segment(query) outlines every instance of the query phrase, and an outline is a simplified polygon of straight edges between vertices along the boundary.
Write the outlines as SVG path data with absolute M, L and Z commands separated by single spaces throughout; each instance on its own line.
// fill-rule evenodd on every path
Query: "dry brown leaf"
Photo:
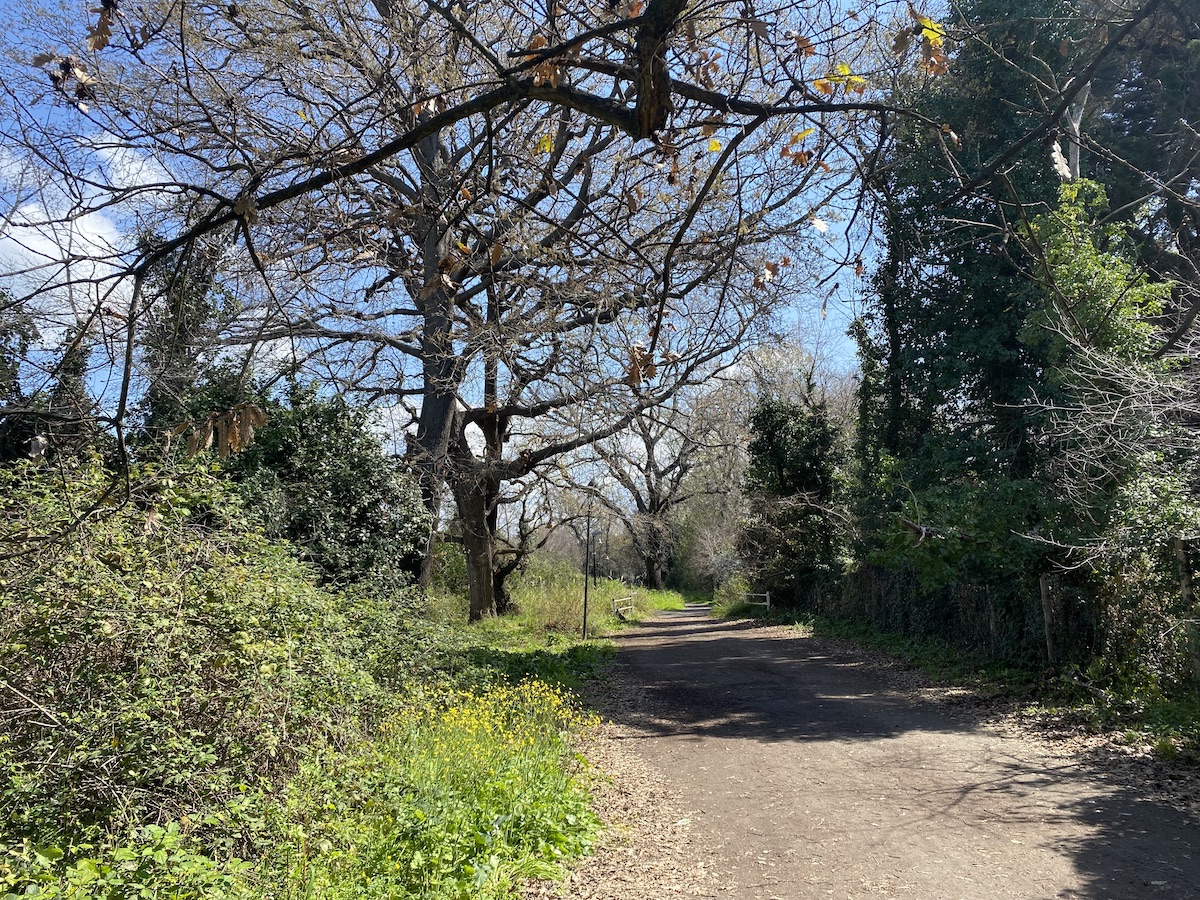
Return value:
M 106 20 L 103 17 L 96 26 L 89 26 L 85 44 L 88 49 L 94 52 L 102 50 L 110 44 L 112 33 L 111 29 L 107 24 Z
M 239 197 L 234 206 L 234 212 L 244 220 L 249 225 L 253 225 L 257 223 L 258 219 L 258 212 L 255 197 L 251 193 L 246 193 Z
M 236 417 L 236 430 L 238 438 L 239 447 L 243 449 L 250 446 L 254 442 L 255 430 L 249 410 L 241 410 Z
M 629 364 L 624 382 L 632 388 L 638 388 L 642 381 L 642 371 L 639 357 L 635 354 Z

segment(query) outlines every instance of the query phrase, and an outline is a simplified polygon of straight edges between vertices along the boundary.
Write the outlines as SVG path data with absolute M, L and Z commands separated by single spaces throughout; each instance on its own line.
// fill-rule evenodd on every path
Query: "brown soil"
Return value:
M 1190 812 L 1200 794 L 1196 772 L 1157 763 L 1142 748 L 1116 746 L 1112 739 L 1062 727 L 1047 735 L 1043 726 L 957 691 L 934 687 L 886 657 L 845 642 L 806 637 L 794 628 L 714 621 L 699 607 L 664 615 L 618 638 L 618 660 L 597 701 L 611 721 L 588 754 L 611 778 L 598 794 L 602 814 L 613 824 L 599 849 L 562 885 L 532 885 L 526 895 L 639 900 L 675 896 L 722 898 L 911 898 L 915 900 L 983 900 L 987 898 L 1200 899 L 1200 825 Z

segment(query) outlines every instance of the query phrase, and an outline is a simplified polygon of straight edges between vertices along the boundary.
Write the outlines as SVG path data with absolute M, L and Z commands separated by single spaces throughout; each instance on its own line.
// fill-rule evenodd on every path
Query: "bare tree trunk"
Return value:
M 646 587 L 655 590 L 660 590 L 663 586 L 663 569 L 660 559 L 655 555 L 647 555 L 645 559 L 646 577 Z
M 495 547 L 493 537 L 487 522 L 487 501 L 480 481 L 476 479 L 456 478 L 454 490 L 462 529 L 462 540 L 466 555 L 470 605 L 469 618 L 472 622 L 496 615 L 495 588 Z

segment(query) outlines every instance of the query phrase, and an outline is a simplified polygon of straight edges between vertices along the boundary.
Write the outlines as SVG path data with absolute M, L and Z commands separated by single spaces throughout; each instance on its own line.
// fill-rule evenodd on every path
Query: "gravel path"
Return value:
M 1012 721 L 986 722 L 977 709 L 934 694 L 918 677 L 847 643 L 804 637 L 794 629 L 714 621 L 700 607 L 666 614 L 618 638 L 618 663 L 603 690 L 600 707 L 612 720 L 588 754 L 612 778 L 600 795 L 601 812 L 614 823 L 600 849 L 563 886 L 531 885 L 528 895 L 645 900 L 666 896 L 783 900 L 806 898 L 911 898 L 915 900 L 989 900 L 993 898 L 1200 899 L 1200 825 L 1183 810 L 1129 777 L 1146 767 L 1115 770 L 1072 748 L 1023 733 Z

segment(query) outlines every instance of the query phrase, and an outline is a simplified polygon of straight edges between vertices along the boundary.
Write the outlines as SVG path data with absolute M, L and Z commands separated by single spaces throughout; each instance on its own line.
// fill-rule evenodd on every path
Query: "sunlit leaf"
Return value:
M 918 12 L 911 2 L 909 2 L 908 9 L 911 17 L 919 26 L 923 40 L 927 41 L 935 48 L 941 47 L 946 34 L 944 28 L 932 19 Z

